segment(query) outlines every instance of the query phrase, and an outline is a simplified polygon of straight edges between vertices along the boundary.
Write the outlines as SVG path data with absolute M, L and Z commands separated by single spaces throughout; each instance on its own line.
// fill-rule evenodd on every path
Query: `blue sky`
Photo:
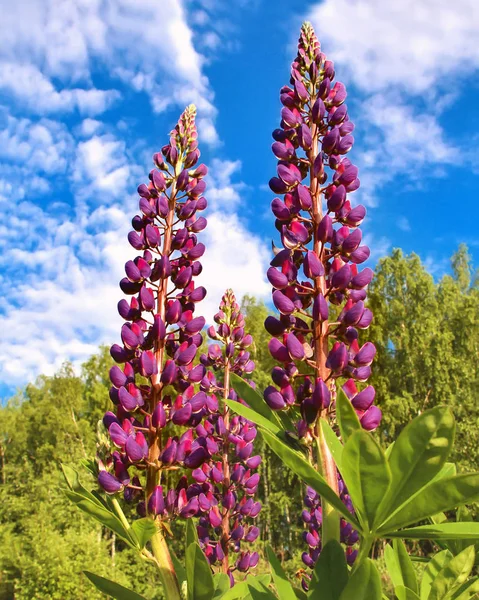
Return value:
M 42 373 L 52 374 L 67 358 L 79 366 L 100 344 L 117 341 L 120 322 L 116 309 L 124 262 L 132 256 L 125 237 L 137 205 L 136 186 L 147 179 L 153 153 L 163 145 L 180 111 L 192 101 L 198 106 L 202 159 L 209 164 L 209 225 L 203 237 L 208 250 L 204 260 L 203 284 L 210 290 L 201 311 L 210 318 L 226 286 L 268 300 L 269 289 L 264 276 L 275 232 L 268 208 L 273 196 L 266 186 L 276 167 L 270 150 L 271 132 L 279 122 L 278 90 L 287 80 L 301 21 L 312 20 L 327 56 L 335 62 L 337 79 L 347 84 L 349 113 L 356 126 L 356 142 L 351 157 L 360 167 L 361 188 L 355 197 L 369 207 L 365 229 L 374 261 L 395 246 L 418 253 L 436 277 L 448 271 L 448 259 L 462 240 L 467 243 L 478 264 L 475 202 L 479 177 L 479 80 L 479 7 L 476 0 L 403 0 L 391 3 L 380 0 L 333 0 L 294 2 L 279 0 L 20 0 L 0 0 L 0 289 L 0 396 L 5 396 Z

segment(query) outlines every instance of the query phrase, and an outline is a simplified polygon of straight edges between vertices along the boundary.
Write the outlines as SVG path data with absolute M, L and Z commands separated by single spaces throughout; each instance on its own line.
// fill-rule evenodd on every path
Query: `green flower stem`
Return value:
M 119 503 L 117 498 L 114 496 L 111 497 L 111 502 L 113 506 L 118 517 L 124 526 L 128 532 L 131 528 L 130 524 L 127 519 Z
M 181 594 L 178 581 L 166 540 L 162 532 L 159 529 L 156 534 L 151 538 L 151 543 L 153 554 L 160 572 L 160 577 L 163 585 L 165 596 L 168 600 L 182 600 Z
M 352 573 L 354 573 L 360 565 L 364 560 L 364 559 L 368 557 L 372 546 L 374 541 L 374 537 L 370 536 L 366 536 L 361 538 L 361 540 L 358 554 L 353 566 Z

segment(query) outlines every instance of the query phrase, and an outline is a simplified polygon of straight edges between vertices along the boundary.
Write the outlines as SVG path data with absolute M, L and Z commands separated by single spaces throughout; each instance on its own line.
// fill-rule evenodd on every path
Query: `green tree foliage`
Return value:
M 462 244 L 451 259 L 452 273 L 436 281 L 414 253 L 406 257 L 401 250 L 394 250 L 391 255 L 380 260 L 369 293 L 369 302 L 375 316 L 369 338 L 376 344 L 378 352 L 374 367 L 373 381 L 384 416 L 381 428 L 382 437 L 389 441 L 394 440 L 403 426 L 412 418 L 428 408 L 441 404 L 451 406 L 458 423 L 454 457 L 462 468 L 471 470 L 477 467 L 479 435 L 479 412 L 477 400 L 479 333 L 479 286 L 471 284 L 472 264 L 466 247 Z

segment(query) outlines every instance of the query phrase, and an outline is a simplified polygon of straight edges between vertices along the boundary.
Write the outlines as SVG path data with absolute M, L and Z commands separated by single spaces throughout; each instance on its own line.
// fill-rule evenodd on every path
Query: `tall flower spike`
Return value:
M 218 460 L 211 460 L 192 473 L 197 483 L 197 491 L 201 511 L 198 532 L 203 550 L 211 565 L 220 564 L 223 572 L 229 575 L 231 584 L 235 584 L 232 571 L 246 572 L 258 563 L 258 554 L 244 549 L 245 544 L 255 541 L 260 532 L 254 521 L 261 508 L 261 504 L 253 499 L 259 484 L 259 474 L 255 472 L 261 462 L 261 457 L 254 454 L 253 442 L 256 436 L 256 429 L 252 423 L 236 415 L 231 416 L 226 403 L 228 399 L 240 401 L 230 383 L 231 372 L 240 375 L 252 373 L 255 366 L 247 349 L 254 343 L 251 335 L 245 334 L 244 327 L 245 322 L 232 290 L 227 290 L 222 299 L 219 312 L 214 317 L 216 325 L 208 328 L 208 336 L 216 342 L 209 346 L 207 354 L 201 355 L 201 364 L 222 374 L 222 382 L 218 382 L 210 372 L 210 388 L 224 398 L 218 412 L 208 417 L 197 430 L 198 435 L 205 429 L 217 445 Z M 233 551 L 237 556 L 233 563 L 230 557 Z
M 373 343 L 359 344 L 359 331 L 368 328 L 373 316 L 365 304 L 367 287 L 372 277 L 372 270 L 357 268 L 369 258 L 369 248 L 361 243 L 360 225 L 366 213 L 364 206 L 352 206 L 349 195 L 359 187 L 358 169 L 346 156 L 352 147 L 354 125 L 349 119 L 346 104 L 346 87 L 335 81 L 334 65 L 322 52 L 312 26 L 306 22 L 301 29 L 297 56 L 291 67 L 290 85 L 280 89 L 282 106 L 280 127 L 273 132 L 273 152 L 278 159 L 277 175 L 270 180 L 270 189 L 279 195 L 271 202 L 283 248 L 278 249 L 268 272 L 268 278 L 273 287 L 273 302 L 280 314 L 267 319 L 265 327 L 272 336 L 269 347 L 273 358 L 281 364 L 273 370 L 273 385 L 265 389 L 265 400 L 273 410 L 286 410 L 292 406 L 298 406 L 302 419 L 297 423 L 298 435 L 311 442 L 318 466 L 332 488 L 342 497 L 347 496 L 319 427 L 319 417 L 334 420 L 336 388 L 341 386 L 354 407 L 364 428 L 370 430 L 378 426 L 382 413 L 374 404 L 374 388 L 364 385 L 370 374 L 375 351 Z M 321 524 L 324 544 L 331 538 L 340 539 L 338 515 L 324 501 L 321 513 L 308 491 L 308 510 L 304 515 L 309 528 L 305 536 L 311 551 L 304 556 L 304 563 L 313 567 L 319 553 L 321 542 L 318 531 Z M 341 539 L 351 539 L 342 531 Z
M 212 455 L 204 440 L 193 440 L 193 429 L 215 406 L 216 399 L 208 396 L 199 388 L 206 372 L 205 367 L 192 363 L 203 340 L 201 332 L 206 319 L 194 316 L 196 304 L 206 296 L 206 289 L 194 286 L 195 277 L 203 270 L 199 260 L 206 249 L 196 236 L 207 226 L 205 218 L 197 215 L 208 205 L 204 197 L 206 165 L 197 165 L 200 154 L 198 148 L 194 106 L 189 106 L 181 116 L 166 145 L 153 158 L 155 168 L 149 173 L 149 183 L 138 186 L 140 213 L 132 219 L 133 230 L 128 234 L 128 241 L 139 254 L 125 265 L 125 276 L 120 283 L 121 289 L 131 300 L 121 299 L 117 308 L 125 322 L 121 329 L 121 344 L 112 345 L 111 355 L 120 366 L 112 366 L 110 397 L 115 406 L 115 413 L 106 413 L 104 423 L 109 432 L 112 444 L 116 449 L 107 459 L 98 482 L 109 495 L 123 491 L 126 501 L 137 502 L 138 513 L 142 516 L 148 513 L 159 525 L 159 536 L 153 548 L 164 542 L 162 523 L 174 515 L 189 516 L 195 513 L 195 505 L 185 501 L 186 491 L 184 478 L 174 490 L 165 490 L 162 484 L 163 472 L 179 465 L 195 469 Z M 166 580 L 165 585 L 171 598 L 180 598 L 166 546 L 163 553 L 167 558 L 163 569 Z M 181 437 L 170 435 L 168 426 L 170 422 L 188 428 Z

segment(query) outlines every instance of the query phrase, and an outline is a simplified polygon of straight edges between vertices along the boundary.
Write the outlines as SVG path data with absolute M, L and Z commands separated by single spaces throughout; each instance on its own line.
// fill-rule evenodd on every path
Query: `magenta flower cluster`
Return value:
M 230 384 L 231 373 L 243 376 L 252 372 L 255 366 L 247 349 L 253 344 L 252 336 L 245 333 L 245 322 L 232 290 L 227 290 L 222 299 L 219 312 L 214 317 L 215 325 L 208 328 L 208 336 L 215 342 L 208 347 L 207 353 L 201 356 L 201 363 L 222 376 L 220 381 L 211 375 L 211 388 L 224 399 L 219 410 L 205 419 L 204 428 L 216 436 L 221 460 L 206 464 L 192 473 L 199 486 L 209 483 L 208 491 L 212 492 L 215 503 L 211 510 L 202 510 L 199 522 L 198 534 L 205 553 L 211 564 L 221 562 L 223 572 L 228 574 L 232 583 L 234 569 L 244 572 L 257 565 L 259 558 L 258 553 L 242 549 L 245 542 L 255 542 L 260 532 L 254 521 L 261 509 L 260 502 L 253 500 L 261 478 L 256 471 L 262 460 L 259 455 L 254 455 L 254 440 L 258 432 L 253 424 L 242 417 L 231 414 L 224 400 L 240 400 Z M 233 567 L 230 563 L 229 556 L 231 552 L 238 554 Z
M 125 322 L 121 329 L 121 344 L 112 345 L 111 355 L 120 366 L 112 366 L 110 397 L 116 408 L 115 413 L 107 412 L 103 420 L 116 449 L 99 475 L 99 482 L 108 494 L 123 491 L 127 500 L 139 499 L 139 514 L 177 514 L 187 517 L 198 512 L 198 499 L 191 498 L 186 478 L 181 478 L 175 489 L 164 491 L 161 482 L 161 472 L 182 467 L 196 469 L 217 452 L 217 445 L 209 435 L 197 435 L 194 429 L 206 416 L 218 410 L 217 396 L 205 392 L 210 386 L 205 367 L 194 362 L 203 340 L 202 331 L 206 319 L 195 315 L 196 306 L 206 295 L 206 289 L 195 285 L 195 277 L 201 273 L 202 266 L 199 260 L 206 249 L 196 236 L 206 227 L 206 219 L 199 215 L 208 205 L 204 197 L 206 166 L 198 163 L 199 155 L 194 107 L 189 107 L 182 114 L 166 145 L 153 158 L 155 167 L 149 174 L 149 183 L 138 187 L 140 214 L 132 219 L 133 230 L 128 234 L 129 242 L 140 255 L 125 264 L 125 278 L 120 281 L 121 290 L 131 297 L 130 302 L 123 298 L 118 305 L 118 311 Z M 189 427 L 181 436 L 170 434 L 170 425 Z
M 359 332 L 368 328 L 373 316 L 365 304 L 366 290 L 373 274 L 370 268 L 359 268 L 370 256 L 369 248 L 362 244 L 360 225 L 366 213 L 364 206 L 352 205 L 350 196 L 359 186 L 358 169 L 347 156 L 353 145 L 353 125 L 348 116 L 345 85 L 336 81 L 334 66 L 323 53 L 311 25 L 306 24 L 302 27 L 296 60 L 292 63 L 290 85 L 281 88 L 280 97 L 282 105 L 280 128 L 273 132 L 273 151 L 278 160 L 277 175 L 270 180 L 270 189 L 278 195 L 271 203 L 282 245 L 276 252 L 267 275 L 273 289 L 272 300 L 280 315 L 268 317 L 264 326 L 272 336 L 269 345 L 270 353 L 279 364 L 272 372 L 273 385 L 266 387 L 264 399 L 273 410 L 298 407 L 301 417 L 297 424 L 297 434 L 306 441 L 319 437 L 318 418 L 323 417 L 331 421 L 334 417 L 337 386 L 341 386 L 353 405 L 364 428 L 370 431 L 378 426 L 382 413 L 374 404 L 375 392 L 373 387 L 364 385 L 371 374 L 371 366 L 376 350 L 372 343 L 359 344 Z M 305 556 L 306 565 L 313 566 L 318 554 L 320 513 L 314 512 L 308 516 L 308 544 L 314 551 Z M 338 490 L 338 484 L 333 476 L 330 485 Z

